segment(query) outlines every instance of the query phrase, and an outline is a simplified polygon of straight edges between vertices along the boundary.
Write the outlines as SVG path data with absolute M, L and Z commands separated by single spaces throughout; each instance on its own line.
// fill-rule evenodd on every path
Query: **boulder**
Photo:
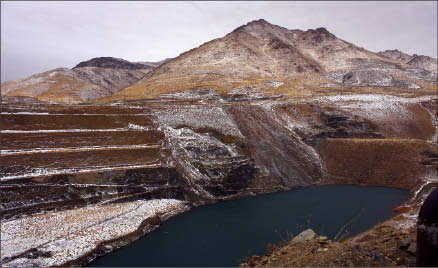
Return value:
M 293 238 L 290 243 L 292 244 L 299 243 L 306 243 L 315 239 L 316 238 L 316 234 L 312 229 L 308 229 L 302 232 L 298 235 Z
M 408 252 L 415 256 L 416 254 L 416 245 L 415 243 L 411 243 L 408 248 L 407 251 Z
M 401 249 L 405 250 L 408 249 L 408 248 L 410 244 L 410 239 L 406 238 L 405 239 L 401 239 L 398 243 L 398 248 Z
M 328 237 L 326 236 L 319 236 L 318 239 L 320 241 L 327 241 L 328 239 Z
M 148 224 L 155 225 L 160 225 L 162 221 L 161 220 L 160 216 L 158 215 L 154 215 L 156 216 L 153 216 L 145 220 Z

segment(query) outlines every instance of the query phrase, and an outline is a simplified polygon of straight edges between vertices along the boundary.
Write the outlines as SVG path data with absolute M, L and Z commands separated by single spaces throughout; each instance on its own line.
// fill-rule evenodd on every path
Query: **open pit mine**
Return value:
M 223 37 L 210 41 L 175 58 L 156 63 L 135 63 L 113 58 L 97 58 L 79 64 L 73 69 L 63 68 L 52 70 L 20 80 L 1 83 L 1 161 L 0 172 L 1 266 L 67 266 L 86 265 L 94 259 L 127 245 L 157 228 L 169 218 L 199 206 L 242 197 L 289 190 L 299 187 L 328 184 L 348 184 L 390 187 L 408 190 L 409 195 L 398 215 L 382 223 L 393 231 L 415 234 L 417 216 L 424 199 L 438 184 L 437 172 L 438 154 L 437 60 L 426 56 L 408 55 L 396 50 L 375 53 L 341 40 L 322 27 L 311 31 L 291 30 L 259 20 L 241 26 Z

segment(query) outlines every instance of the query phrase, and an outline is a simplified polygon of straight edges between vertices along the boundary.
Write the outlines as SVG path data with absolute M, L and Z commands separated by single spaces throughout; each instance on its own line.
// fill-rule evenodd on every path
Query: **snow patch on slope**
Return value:
M 140 126 L 135 124 L 129 123 L 127 127 L 122 128 L 104 129 L 60 129 L 38 130 L 3 130 L 2 128 L 1 132 L 6 134 L 23 134 L 44 133 L 60 133 L 81 132 L 111 132 L 132 131 L 149 131 L 154 129 L 152 127 L 144 126 Z
M 132 202 L 90 206 L 77 209 L 45 213 L 26 217 L 14 220 L 1 222 L 1 259 L 18 255 L 32 248 L 36 248 L 40 251 L 51 252 L 52 257 L 31 259 L 25 258 L 18 258 L 2 264 L 3 267 L 41 266 L 39 267 L 58 266 L 91 252 L 101 242 L 121 237 L 137 230 L 143 221 L 158 214 L 166 213 L 177 210 L 182 211 L 189 209 L 183 201 L 172 199 L 156 199 L 154 200 L 139 200 Z
M 206 107 L 202 106 L 193 105 L 189 106 L 181 106 L 169 107 L 166 109 L 160 110 L 155 113 L 158 119 L 159 126 L 169 126 L 173 128 L 184 126 L 188 126 L 194 128 L 210 128 L 218 131 L 222 133 L 238 137 L 243 137 L 243 136 L 237 126 L 230 117 L 221 107 L 215 106 Z
M 23 154 L 44 153 L 67 152 L 71 152 L 94 151 L 110 150 L 131 149 L 158 148 L 162 147 L 158 144 L 138 144 L 134 145 L 120 145 L 98 146 L 90 146 L 76 147 L 54 148 L 49 149 L 45 148 L 23 149 L 19 150 L 15 149 L 7 150 L 0 150 L 0 154 L 5 155 L 18 155 Z
M 140 168 L 156 168 L 161 167 L 161 163 L 157 161 L 153 162 L 137 165 L 130 165 L 108 166 L 93 166 L 89 168 L 65 168 L 53 169 L 37 168 L 33 168 L 31 172 L 15 173 L 9 174 L 11 173 L 5 173 L 0 176 L 0 181 L 4 181 L 16 179 L 44 176 L 67 174 L 85 173 L 106 171 L 119 170 L 133 169 Z
M 364 118 L 371 121 L 378 122 L 382 125 L 385 125 L 396 132 L 401 132 L 405 126 L 401 123 L 407 120 L 413 120 L 411 112 L 407 108 L 412 105 L 425 101 L 431 100 L 435 98 L 434 96 L 426 96 L 414 98 L 405 98 L 388 95 L 370 94 L 356 94 L 354 95 L 341 95 L 327 96 L 311 98 L 310 100 L 316 103 L 322 103 L 325 105 L 329 104 L 341 109 L 351 112 L 353 115 Z

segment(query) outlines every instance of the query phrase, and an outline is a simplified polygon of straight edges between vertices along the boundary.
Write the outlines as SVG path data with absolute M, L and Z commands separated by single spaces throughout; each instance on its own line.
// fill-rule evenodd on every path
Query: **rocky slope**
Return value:
M 437 68 L 438 68 L 436 59 L 427 56 L 419 55 L 413 54 L 415 55 L 411 55 L 401 52 L 396 49 L 394 50 L 388 50 L 381 52 L 377 53 L 384 56 L 395 60 L 400 61 L 414 67 L 420 68 L 433 73 L 437 73 Z
M 390 225 L 393 221 L 388 221 L 377 226 L 371 230 L 354 238 L 343 242 L 330 240 L 324 236 L 317 237 L 310 229 L 303 232 L 293 239 L 284 245 L 275 246 L 271 244 L 269 253 L 264 256 L 248 256 L 246 262 L 239 266 L 244 267 L 333 267 L 384 267 L 405 266 L 412 267 L 416 265 L 415 257 L 416 251 L 416 240 L 414 228 L 398 228 Z
M 313 94 L 327 88 L 335 88 L 341 90 L 362 87 L 375 86 L 393 90 L 406 91 L 422 88 L 432 90 L 437 81 L 436 59 L 419 56 L 410 57 L 406 62 L 400 57 L 390 57 L 388 53 L 373 53 L 338 38 L 323 28 L 312 30 L 291 30 L 271 24 L 263 20 L 257 20 L 240 27 L 223 37 L 210 41 L 167 62 L 148 74 L 134 85 L 102 101 L 116 100 L 127 96 L 131 99 L 151 98 L 164 94 L 204 87 L 213 89 L 222 94 L 229 95 L 243 87 L 250 88 L 254 91 L 267 96 L 280 93 L 290 96 Z
M 59 68 L 29 77 L 24 79 L 4 82 L 1 86 L 1 95 L 14 96 L 32 97 L 41 101 L 67 103 L 76 103 L 85 102 L 110 95 L 135 83 L 156 66 L 138 63 L 134 63 L 120 59 L 107 57 L 96 58 L 80 63 L 72 69 L 64 68 Z
M 166 59 L 156 62 L 149 62 L 143 61 L 135 62 L 143 65 L 145 65 L 150 66 L 154 68 L 155 68 L 163 64 L 172 59 L 173 58 L 166 58 Z

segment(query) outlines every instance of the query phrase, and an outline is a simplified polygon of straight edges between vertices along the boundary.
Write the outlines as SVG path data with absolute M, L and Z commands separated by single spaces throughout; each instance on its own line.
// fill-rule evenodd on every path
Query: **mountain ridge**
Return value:
M 96 57 L 98 58 L 93 58 L 89 60 L 81 62 L 71 69 L 74 69 L 82 67 L 93 67 L 106 68 L 123 69 L 134 70 L 146 69 L 150 69 L 154 68 L 150 65 L 144 64 L 137 62 L 131 62 L 120 58 L 108 57 Z
M 322 27 L 307 30 L 291 29 L 272 24 L 263 19 L 257 19 L 236 28 L 225 36 L 208 41 L 173 58 L 154 63 L 148 62 L 133 62 L 111 57 L 100 57 L 81 62 L 70 71 L 63 71 L 61 77 L 62 87 L 40 97 L 41 89 L 38 83 L 34 90 L 29 84 L 30 77 L 16 81 L 2 83 L 2 94 L 33 97 L 46 101 L 70 101 L 72 95 L 81 95 L 80 99 L 75 97 L 75 102 L 108 102 L 127 99 L 140 99 L 157 98 L 164 94 L 172 94 L 198 88 L 210 88 L 222 95 L 229 95 L 238 92 L 248 95 L 254 94 L 267 96 L 278 95 L 293 96 L 299 94 L 312 94 L 328 87 L 334 87 L 341 90 L 351 87 L 385 87 L 397 90 L 430 89 L 434 87 L 438 79 L 436 64 L 437 60 L 431 57 L 405 54 L 397 50 L 374 53 L 339 38 Z
M 392 49 L 394 50 L 387 50 L 377 53 L 379 54 L 386 57 L 393 59 L 398 60 L 406 64 L 414 67 L 418 67 L 426 70 L 430 72 L 435 72 L 436 74 L 438 66 L 437 66 L 436 60 L 437 61 L 435 58 L 423 55 L 418 55 L 416 54 L 410 55 L 396 49 Z
M 188 51 L 169 61 L 150 72 L 143 78 L 133 85 L 114 95 L 100 101 L 112 101 L 127 97 L 132 99 L 157 97 L 161 94 L 184 91 L 199 87 L 211 87 L 222 94 L 241 86 L 253 86 L 266 93 L 285 92 L 290 93 L 296 90 L 291 84 L 296 84 L 296 80 L 308 80 L 300 83 L 314 83 L 309 87 L 319 89 L 323 84 L 338 83 L 338 87 L 351 86 L 383 86 L 403 89 L 407 88 L 422 87 L 413 82 L 412 78 L 428 83 L 436 81 L 436 74 L 423 68 L 422 63 L 416 64 L 415 68 L 427 71 L 422 74 L 418 71 L 412 69 L 412 65 L 358 47 L 333 35 L 325 28 L 310 29 L 305 31 L 299 30 L 290 30 L 283 27 L 271 24 L 265 20 L 259 19 L 238 27 L 223 37 L 214 39 Z M 264 80 L 271 80 L 280 82 L 285 85 L 278 90 L 265 84 Z
M 147 73 L 161 64 L 157 62 L 156 66 L 132 62 L 122 59 L 110 57 L 97 57 L 89 60 L 81 62 L 71 69 L 67 68 L 58 68 L 30 76 L 22 79 L 6 81 L 1 84 L 1 94 L 7 96 L 13 96 L 32 97 L 42 101 L 68 103 L 76 103 L 85 102 L 111 95 L 116 92 L 133 84 L 140 79 Z

